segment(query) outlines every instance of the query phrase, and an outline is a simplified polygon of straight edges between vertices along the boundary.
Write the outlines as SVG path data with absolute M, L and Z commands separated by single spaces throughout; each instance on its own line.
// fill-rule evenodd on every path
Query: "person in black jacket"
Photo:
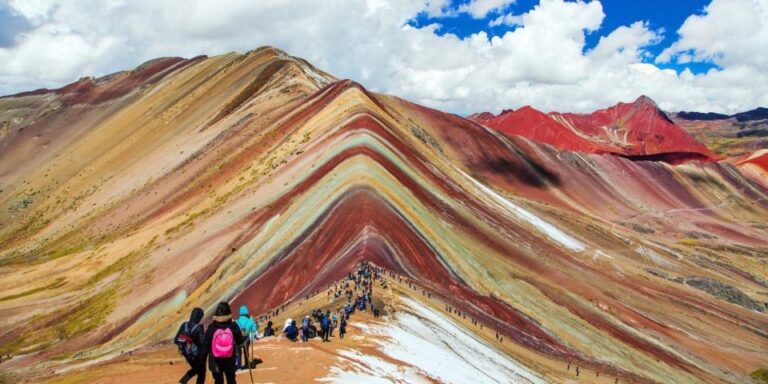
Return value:
M 229 304 L 225 302 L 220 302 L 216 308 L 212 323 L 207 329 L 204 340 L 204 347 L 206 352 L 209 356 L 209 367 L 213 375 L 215 384 L 224 384 L 225 376 L 227 384 L 236 384 L 236 376 L 235 355 L 234 350 L 239 346 L 244 345 L 245 339 L 237 323 L 232 320 L 231 311 Z M 214 336 L 217 330 L 227 331 L 228 328 L 233 338 L 231 347 L 232 354 L 228 357 L 215 357 L 214 350 L 220 348 L 214 344 Z
M 203 324 L 200 323 L 204 315 L 204 311 L 200 308 L 194 308 L 191 313 L 189 320 L 183 323 L 178 330 L 174 340 L 183 356 L 184 356 L 190 368 L 180 380 L 179 384 L 185 384 L 192 378 L 197 376 L 196 384 L 202 384 L 205 382 L 206 372 L 204 356 L 205 355 L 204 342 L 205 333 Z
M 272 321 L 268 321 L 267 325 L 263 333 L 263 336 L 261 337 L 265 337 L 274 336 L 275 334 Z

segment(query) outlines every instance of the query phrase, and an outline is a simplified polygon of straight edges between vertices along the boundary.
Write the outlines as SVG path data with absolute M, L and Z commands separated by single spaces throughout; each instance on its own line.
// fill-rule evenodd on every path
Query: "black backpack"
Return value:
M 175 342 L 178 347 L 180 352 L 185 356 L 191 358 L 197 358 L 199 354 L 199 350 L 198 346 L 194 342 L 193 334 L 199 325 L 198 323 L 190 329 L 190 323 L 185 321 L 183 330 L 179 333 L 175 341 Z

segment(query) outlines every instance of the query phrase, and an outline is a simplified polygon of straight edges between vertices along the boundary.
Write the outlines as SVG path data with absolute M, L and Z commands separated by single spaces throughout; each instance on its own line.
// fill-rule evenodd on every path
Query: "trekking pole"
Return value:
M 250 360 L 248 357 L 248 347 L 244 348 L 246 357 L 246 361 L 248 365 L 249 374 L 251 382 L 251 384 L 254 384 L 252 373 L 253 350 L 253 333 L 251 333 L 250 336 L 251 343 L 250 352 Z

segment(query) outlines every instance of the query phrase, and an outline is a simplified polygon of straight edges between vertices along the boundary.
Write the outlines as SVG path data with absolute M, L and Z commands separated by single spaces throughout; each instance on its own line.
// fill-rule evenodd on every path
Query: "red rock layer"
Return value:
M 535 141 L 551 145 L 557 148 L 587 153 L 607 153 L 623 156 L 637 160 L 663 161 L 674 164 L 693 160 L 710 161 L 717 158 L 709 149 L 671 121 L 651 100 L 644 96 L 631 103 L 620 103 L 615 106 L 588 114 L 560 113 L 544 113 L 527 106 L 513 111 L 506 111 L 493 118 L 486 113 L 471 115 L 470 119 L 509 135 L 519 135 Z

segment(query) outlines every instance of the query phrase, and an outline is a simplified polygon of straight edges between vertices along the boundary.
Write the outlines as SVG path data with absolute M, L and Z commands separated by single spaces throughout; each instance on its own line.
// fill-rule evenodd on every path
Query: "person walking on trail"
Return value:
M 174 342 L 178 347 L 180 352 L 188 363 L 190 368 L 179 381 L 180 384 L 184 384 L 197 375 L 196 384 L 204 384 L 206 375 L 204 341 L 205 335 L 204 326 L 200 323 L 204 315 L 204 311 L 200 308 L 194 308 L 191 313 L 189 320 L 185 322 L 181 325 L 174 338 Z
M 307 342 L 309 337 L 309 330 L 310 320 L 309 316 L 305 316 L 305 317 L 302 321 L 302 331 L 301 336 L 302 342 Z
M 329 317 L 325 314 L 322 314 L 321 322 L 322 336 L 322 341 L 325 342 L 329 342 L 330 325 L 330 321 Z
M 248 354 L 249 348 L 251 343 L 255 338 L 258 331 L 258 325 L 251 317 L 246 306 L 242 305 L 240 308 L 240 315 L 236 322 L 240 329 L 242 334 L 245 339 L 245 343 L 237 348 L 235 361 L 237 370 L 248 368 L 249 360 L 251 358 Z
M 337 314 L 338 313 L 334 312 L 332 314 L 332 321 L 331 325 L 330 336 L 333 337 L 333 332 L 336 327 L 338 327 L 338 321 Z
M 347 321 L 345 317 L 342 317 L 339 326 L 339 335 L 340 339 L 343 339 L 346 332 Z
M 236 384 L 235 350 L 239 346 L 244 344 L 245 340 L 239 327 L 235 321 L 233 321 L 229 304 L 225 302 L 220 302 L 217 306 L 214 314 L 213 321 L 205 333 L 205 341 L 204 345 L 209 357 L 208 361 L 210 369 L 213 375 L 215 384 L 224 384 L 225 377 L 227 384 Z

